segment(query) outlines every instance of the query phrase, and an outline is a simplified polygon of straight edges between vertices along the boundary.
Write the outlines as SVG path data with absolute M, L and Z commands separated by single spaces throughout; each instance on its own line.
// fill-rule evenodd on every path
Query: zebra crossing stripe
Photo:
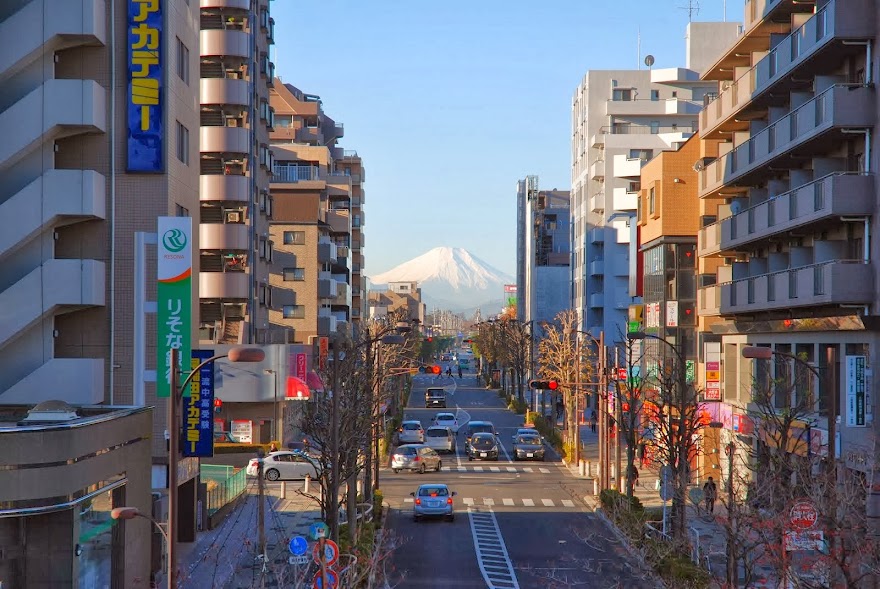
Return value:
M 490 467 L 490 471 L 493 472 L 500 472 L 500 468 L 498 467 Z
M 539 470 L 541 473 L 548 474 L 550 473 L 550 470 L 546 468 L 539 468 Z
M 554 506 L 554 502 L 550 499 L 541 499 L 542 502 L 545 507 L 552 507 Z
M 468 498 L 463 498 L 462 501 L 465 505 L 469 506 L 473 506 L 474 505 L 474 501 L 473 498 Z
M 404 498 L 404 503 L 413 503 L 413 498 L 411 497 L 407 497 L 409 498 Z
M 509 498 L 503 498 L 502 501 L 504 506 L 512 506 L 515 504 L 514 503 L 513 499 Z
M 561 502 L 563 506 L 568 507 L 574 507 L 574 502 L 570 500 L 566 499 L 563 499 Z
M 524 472 L 531 473 L 533 472 L 533 468 L 531 467 L 524 467 L 523 470 Z
M 487 506 L 494 506 L 494 499 L 490 498 L 483 498 L 483 504 Z
M 517 469 L 514 467 L 507 467 L 506 471 L 507 470 L 509 472 L 517 472 Z
M 522 499 L 523 503 L 524 506 L 531 507 L 535 505 L 533 500 L 531 499 Z
M 474 466 L 473 469 L 476 472 L 483 472 L 483 467 Z

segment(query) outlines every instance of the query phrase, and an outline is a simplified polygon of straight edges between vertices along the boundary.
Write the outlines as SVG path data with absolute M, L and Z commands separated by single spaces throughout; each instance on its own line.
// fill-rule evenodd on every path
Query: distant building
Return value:
M 538 190 L 538 176 L 529 176 L 517 182 L 517 244 L 516 293 L 517 318 L 523 322 L 534 321 L 538 323 L 552 320 L 560 311 L 570 308 L 570 191 L 552 190 Z
M 417 282 L 392 282 L 387 285 L 387 290 L 370 290 L 368 294 L 369 316 L 371 320 L 385 317 L 403 308 L 406 312 L 406 318 L 410 320 L 417 319 L 422 326 L 425 321 L 425 305 L 422 301 L 421 292 Z

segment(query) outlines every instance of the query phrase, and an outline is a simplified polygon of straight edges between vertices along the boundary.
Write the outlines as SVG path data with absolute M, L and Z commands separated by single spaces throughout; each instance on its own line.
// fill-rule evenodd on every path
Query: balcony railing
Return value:
M 619 124 L 618 124 L 616 125 L 606 126 L 600 127 L 599 134 L 609 134 L 613 135 L 624 134 L 651 134 L 674 133 L 693 133 L 697 131 L 693 126 L 689 125 L 655 126 L 657 125 Z
M 278 183 L 294 183 L 302 181 L 311 181 L 318 180 L 320 175 L 318 166 L 294 165 L 287 165 L 281 164 L 273 166 L 273 182 Z

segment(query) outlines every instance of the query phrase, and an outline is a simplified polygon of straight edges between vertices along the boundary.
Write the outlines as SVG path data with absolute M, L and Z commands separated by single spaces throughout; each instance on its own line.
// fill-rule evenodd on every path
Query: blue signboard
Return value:
M 290 540 L 288 548 L 291 554 L 295 556 L 301 556 L 307 553 L 308 547 L 308 543 L 306 539 L 302 536 L 295 536 Z
M 163 75 L 163 27 L 162 0 L 128 0 L 128 16 L 127 39 L 128 54 L 127 157 L 127 172 L 158 173 L 164 171 L 164 147 L 163 118 L 164 98 Z
M 183 398 L 183 424 L 184 438 L 181 446 L 184 457 L 213 457 L 213 437 L 214 421 L 212 416 L 214 399 L 214 361 L 203 366 L 192 378 L 192 395 Z M 214 350 L 192 350 L 191 370 L 205 360 L 214 356 Z

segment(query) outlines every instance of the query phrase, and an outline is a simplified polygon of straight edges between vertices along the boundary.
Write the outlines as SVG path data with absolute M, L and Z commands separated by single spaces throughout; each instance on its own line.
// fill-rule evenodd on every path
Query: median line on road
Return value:
M 511 562 L 494 513 L 491 508 L 484 509 L 468 507 L 469 521 L 479 568 L 488 589 L 519 589 L 516 573 Z

